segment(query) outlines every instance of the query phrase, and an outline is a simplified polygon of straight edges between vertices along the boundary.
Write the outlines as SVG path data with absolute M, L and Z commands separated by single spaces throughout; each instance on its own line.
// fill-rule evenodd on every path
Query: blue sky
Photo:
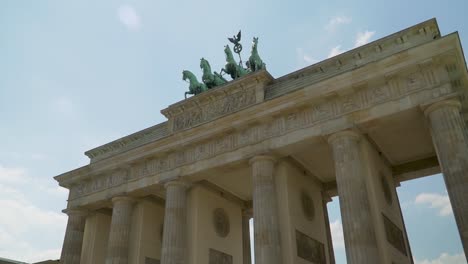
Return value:
M 227 37 L 242 29 L 245 48 L 253 36 L 259 36 L 259 51 L 272 75 L 277 77 L 436 16 L 443 35 L 459 30 L 463 46 L 468 50 L 468 25 L 466 18 L 467 0 L 441 1 L 275 1 L 136 1 L 58 1 L 6 1 L 0 3 L 0 141 L 0 256 L 28 261 L 59 257 L 67 217 L 59 212 L 66 206 L 67 191 L 58 187 L 51 177 L 89 163 L 83 153 L 87 150 L 163 121 L 160 110 L 182 99 L 187 86 L 181 79 L 182 70 L 187 69 L 199 73 L 199 59 L 204 56 L 217 71 L 224 63 L 223 47 L 227 42 Z M 413 252 L 418 264 L 465 263 L 443 181 L 440 175 L 401 184 L 398 190 Z M 337 263 L 345 263 L 338 203 L 336 198 L 329 206 Z

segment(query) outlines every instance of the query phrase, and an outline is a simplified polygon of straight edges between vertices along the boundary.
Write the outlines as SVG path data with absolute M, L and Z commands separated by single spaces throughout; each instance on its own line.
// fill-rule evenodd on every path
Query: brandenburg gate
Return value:
M 413 262 L 396 189 L 402 182 L 442 172 L 465 253 L 468 256 L 468 111 L 468 74 L 458 33 L 441 36 L 436 20 L 432 19 L 347 52 L 278 78 L 273 78 L 267 71 L 257 52 L 258 39 L 255 38 L 247 69 L 233 61 L 229 46 L 225 47 L 227 63 L 224 72 L 230 74 L 233 80 L 226 81 L 221 73 L 206 73 L 199 84 L 192 73 L 184 70 L 184 79 L 190 79 L 189 97 L 160 111 L 168 120 L 86 152 L 90 164 L 55 177 L 61 186 L 70 189 L 67 207 L 68 220 L 60 263 L 69 264 L 90 263 L 123 264 L 251 264 L 330 264 L 335 263 L 326 204 L 335 196 L 339 197 L 347 259 L 349 264 L 404 264 Z M 254 218 L 254 237 L 255 261 L 250 256 L 249 221 Z M 237 37 L 230 39 L 239 53 L 240 32 Z M 201 67 L 209 65 L 206 60 L 202 59 Z

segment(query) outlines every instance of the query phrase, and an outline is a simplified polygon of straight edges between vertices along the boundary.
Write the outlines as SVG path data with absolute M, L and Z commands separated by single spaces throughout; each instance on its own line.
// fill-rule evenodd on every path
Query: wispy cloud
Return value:
M 415 204 L 424 205 L 429 205 L 429 207 L 438 210 L 438 214 L 441 216 L 447 216 L 451 214 L 452 214 L 452 208 L 449 199 L 448 195 L 443 195 L 435 193 L 420 193 L 415 199 Z
M 141 27 L 141 21 L 140 17 L 136 11 L 132 6 L 128 5 L 121 5 L 118 9 L 118 15 L 119 19 L 123 25 L 125 25 L 129 30 L 134 31 L 138 31 Z
M 334 32 L 340 25 L 350 24 L 352 22 L 352 18 L 351 17 L 343 16 L 334 16 L 336 17 L 332 17 L 327 24 L 326 23 L 325 29 L 330 32 Z
M 298 59 L 298 63 L 300 67 L 316 63 L 318 60 L 313 58 L 308 54 L 301 48 L 296 48 L 296 54 Z
M 21 184 L 27 182 L 26 171 L 24 168 L 11 168 L 5 167 L 0 164 L 0 183 L 15 184 Z
M 344 238 L 342 224 L 340 221 L 341 220 L 334 220 L 336 221 L 330 223 L 330 228 L 332 237 L 333 247 L 335 249 L 344 249 Z
M 50 241 L 58 241 L 63 238 L 66 222 L 66 216 L 61 213 L 38 207 L 33 200 L 28 199 L 28 190 L 37 189 L 41 190 L 44 195 L 54 195 L 56 199 L 66 199 L 67 191 L 62 188 L 56 187 L 50 187 L 39 180 L 28 175 L 28 170 L 24 168 L 16 168 L 0 165 L 0 208 L 2 208 L 2 217 L 0 217 L 0 256 L 30 262 L 35 262 L 47 259 L 55 259 L 59 258 L 60 252 L 60 242 L 55 243 Z M 36 239 L 41 236 L 41 241 L 47 243 L 47 247 Z
M 354 48 L 367 44 L 375 34 L 375 31 L 370 31 L 366 30 L 366 31 L 357 33 L 354 44 Z M 340 54 L 348 50 L 346 49 L 342 49 L 342 45 L 337 45 L 331 49 L 328 55 L 328 58 L 330 58 Z
M 466 259 L 464 254 L 463 253 L 452 255 L 451 255 L 447 253 L 442 253 L 437 259 L 427 260 L 429 259 L 420 260 L 414 259 L 414 263 L 417 264 L 466 264 Z
M 376 31 L 369 31 L 367 30 L 363 32 L 358 32 L 355 41 L 355 43 L 354 47 L 358 47 L 366 44 L 369 43 L 370 39 L 374 36 L 375 32 Z
M 340 54 L 346 51 L 341 49 L 341 45 L 336 45 L 338 46 L 333 47 L 330 51 L 328 55 L 328 58 L 330 58 Z

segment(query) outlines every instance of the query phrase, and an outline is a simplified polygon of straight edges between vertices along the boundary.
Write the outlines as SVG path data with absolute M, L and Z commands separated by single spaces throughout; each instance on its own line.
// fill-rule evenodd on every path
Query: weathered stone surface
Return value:
M 68 217 L 68 221 L 65 236 L 60 259 L 60 263 L 65 264 L 80 264 L 81 252 L 82 251 L 83 239 L 87 213 L 85 211 L 77 210 L 66 210 Z
M 315 264 L 326 264 L 325 248 L 323 244 L 316 240 L 312 238 L 297 230 L 296 231 L 296 237 L 297 255 L 301 258 Z
M 184 264 L 188 263 L 187 254 L 187 233 L 186 229 L 187 223 L 187 196 L 186 191 L 188 186 L 186 182 L 176 181 L 173 181 L 166 183 L 166 201 L 163 238 L 161 264 Z
M 332 135 L 329 139 L 333 152 L 340 207 L 342 218 L 347 260 L 349 264 L 371 264 L 380 263 L 380 261 L 372 218 L 368 198 L 365 179 L 365 165 L 363 162 L 359 142 L 361 136 L 355 132 L 347 131 L 343 131 Z
M 135 200 L 129 197 L 122 196 L 120 197 L 116 197 L 112 199 L 113 207 L 111 224 L 107 251 L 106 264 L 128 264 L 129 244 L 130 242 L 131 218 L 134 204 Z
M 210 248 L 209 251 L 209 264 L 233 264 L 233 257 L 230 255 L 220 251 L 213 249 Z
M 468 130 L 460 114 L 461 106 L 460 102 L 456 100 L 446 100 L 434 104 L 428 107 L 425 112 L 430 122 L 431 128 L 431 132 L 444 177 L 445 183 L 461 238 L 465 253 L 468 259 L 468 160 Z
M 243 247 L 242 245 L 243 255 L 243 264 L 251 264 L 251 251 L 250 230 L 250 225 L 249 221 L 252 216 L 252 214 L 251 210 L 243 210 L 242 215 L 242 241 Z
M 216 232 L 220 237 L 225 237 L 229 234 L 230 230 L 230 224 L 229 217 L 223 208 L 216 208 L 213 212 L 213 225 Z
M 408 254 L 405 243 L 405 238 L 403 234 L 403 231 L 396 225 L 386 216 L 382 214 L 385 231 L 387 239 L 389 243 L 407 257 Z
M 280 264 L 282 260 L 280 238 L 280 233 L 278 219 L 278 213 L 276 193 L 274 177 L 274 167 L 275 159 L 270 156 L 256 156 L 250 160 L 252 170 L 253 190 L 253 203 L 254 227 L 255 264 Z
M 133 165 L 127 176 L 120 170 L 93 177 L 90 181 L 82 182 L 71 189 L 71 200 L 82 196 L 123 184 L 128 181 L 153 175 L 175 169 L 179 167 L 235 150 L 239 148 L 255 144 L 265 140 L 289 134 L 308 127 L 312 127 L 357 111 L 361 111 L 412 93 L 416 91 L 410 89 L 404 84 L 407 77 L 394 77 L 388 82 L 398 83 L 381 87 L 384 92 L 380 96 L 372 95 L 378 87 L 370 87 L 359 90 L 352 96 L 347 95 L 343 96 L 337 95 L 324 102 L 319 102 L 310 106 L 301 108 L 299 110 L 277 116 L 268 121 L 251 125 L 234 132 L 221 135 L 210 140 L 205 140 L 173 152 L 142 161 Z M 432 91 L 429 93 L 425 92 L 423 100 L 428 100 L 453 93 L 448 86 L 437 86 L 437 82 L 424 81 L 427 85 L 419 87 L 417 91 Z M 419 75 L 424 76 L 423 71 Z

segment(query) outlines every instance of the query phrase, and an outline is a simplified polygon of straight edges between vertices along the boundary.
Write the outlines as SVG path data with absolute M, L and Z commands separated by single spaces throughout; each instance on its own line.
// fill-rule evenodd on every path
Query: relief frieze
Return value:
M 228 94 L 223 97 L 199 106 L 193 106 L 188 109 L 184 109 L 183 113 L 176 114 L 173 118 L 173 130 L 174 132 L 190 128 L 200 124 L 234 112 L 245 108 L 256 103 L 256 92 L 253 86 L 251 88 L 243 90 L 230 94 Z
M 386 216 L 382 213 L 385 231 L 388 243 L 389 243 L 394 247 L 401 253 L 406 256 L 407 256 L 406 244 L 405 243 L 405 238 L 401 229 L 395 224 Z
M 127 181 L 144 177 L 148 177 L 205 159 L 209 158 L 272 138 L 284 135 L 293 131 L 313 126 L 318 123 L 357 111 L 365 109 L 378 104 L 399 98 L 415 91 L 408 89 L 395 89 L 400 88 L 401 78 L 391 77 L 386 84 L 376 87 L 369 87 L 357 90 L 355 95 L 339 96 L 304 107 L 299 110 L 276 116 L 262 123 L 256 123 L 221 136 L 193 144 L 178 150 L 173 150 L 169 153 L 163 153 L 151 158 L 132 165 L 127 178 L 115 173 L 94 176 L 93 178 L 72 187 L 70 197 L 72 199 L 105 189 L 114 187 Z M 450 88 L 444 85 L 436 87 L 437 83 L 431 86 L 419 86 L 418 90 L 431 90 L 433 97 L 443 96 L 452 92 Z M 250 102 L 246 99 L 236 101 L 238 106 Z

